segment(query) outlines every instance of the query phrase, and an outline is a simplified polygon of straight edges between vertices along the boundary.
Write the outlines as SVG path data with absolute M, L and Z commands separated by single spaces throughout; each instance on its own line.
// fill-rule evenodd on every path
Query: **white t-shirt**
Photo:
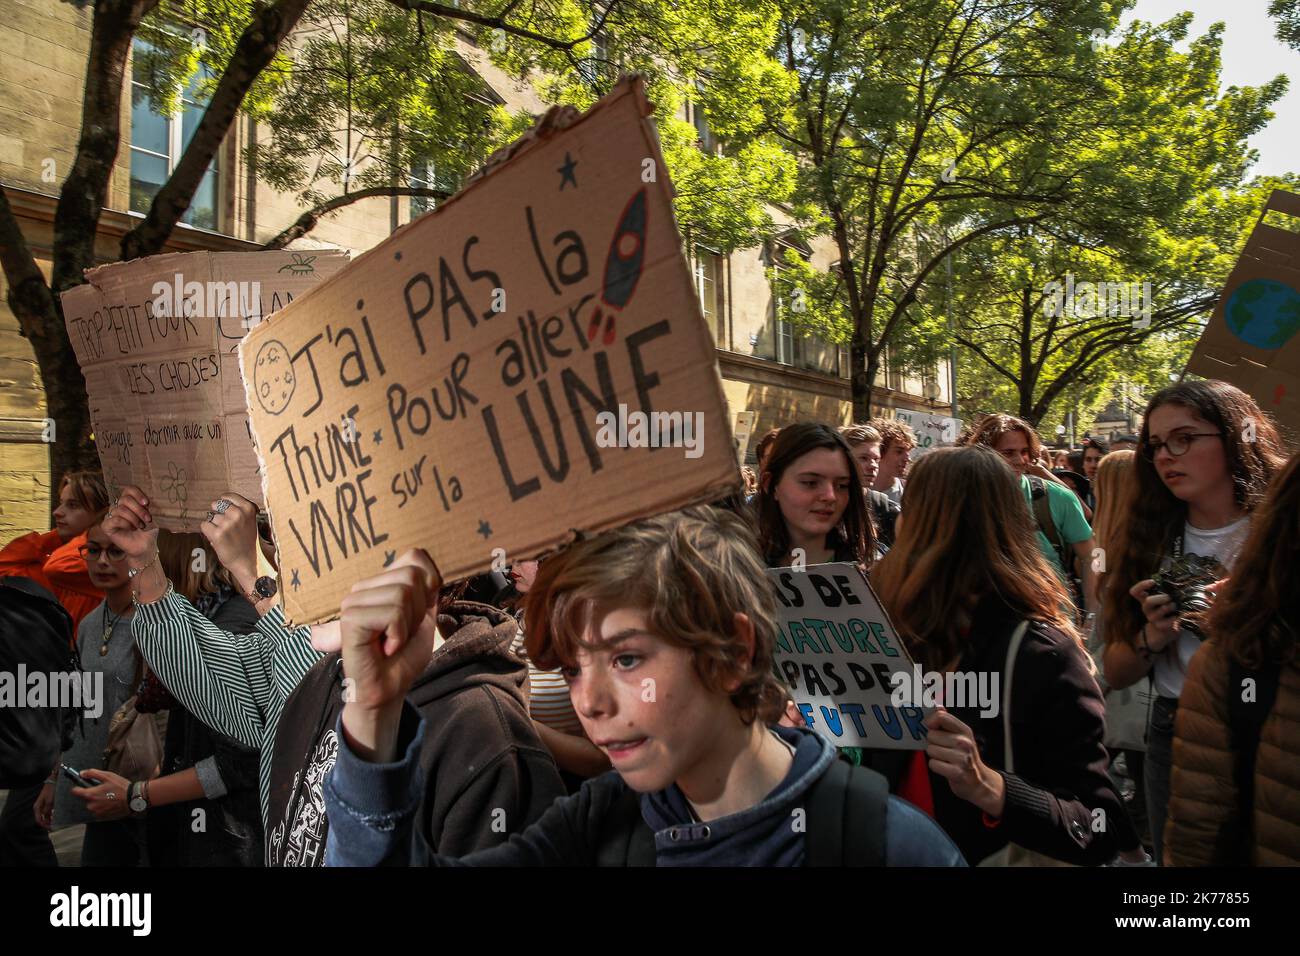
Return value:
M 527 656 L 522 629 L 512 644 L 511 651 L 529 664 L 529 714 L 531 718 L 560 732 L 574 736 L 584 736 L 584 731 L 572 703 L 568 684 L 560 670 L 541 670 L 534 666 Z
M 1249 530 L 1249 516 L 1245 516 L 1230 524 L 1218 529 L 1206 530 L 1193 527 L 1190 523 L 1184 525 L 1183 553 L 1215 558 L 1229 573 Z M 1174 698 L 1180 697 L 1188 668 L 1192 658 L 1203 642 L 1186 630 L 1180 632 L 1173 647 L 1156 657 L 1154 668 L 1154 689 L 1158 696 Z M 1167 567 L 1173 561 L 1167 556 L 1160 566 Z
M 901 500 L 905 486 L 904 480 L 896 476 L 891 486 L 882 492 L 887 497 L 896 504 L 901 504 Z

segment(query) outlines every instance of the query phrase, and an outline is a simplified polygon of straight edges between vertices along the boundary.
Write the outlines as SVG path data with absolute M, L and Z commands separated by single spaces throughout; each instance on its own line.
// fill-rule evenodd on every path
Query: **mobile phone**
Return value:
M 98 786 L 98 782 L 90 780 L 77 771 L 65 765 L 60 765 L 61 772 L 72 781 L 76 786 L 87 788 L 91 788 Z

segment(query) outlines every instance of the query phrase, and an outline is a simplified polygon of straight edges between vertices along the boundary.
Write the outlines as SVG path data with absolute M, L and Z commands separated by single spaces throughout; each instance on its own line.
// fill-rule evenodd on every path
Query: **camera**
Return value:
M 1169 595 L 1180 617 L 1180 626 L 1198 636 L 1202 636 L 1199 625 L 1203 614 L 1208 611 L 1212 603 L 1212 599 L 1205 590 L 1223 575 L 1216 558 L 1185 554 L 1176 559 L 1169 567 L 1153 575 L 1154 584 L 1149 593 L 1154 594 L 1159 593 Z

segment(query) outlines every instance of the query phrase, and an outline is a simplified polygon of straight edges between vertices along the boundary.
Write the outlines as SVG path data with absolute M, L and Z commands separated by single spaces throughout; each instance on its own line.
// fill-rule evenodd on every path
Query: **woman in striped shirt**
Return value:
M 147 498 L 140 489 L 128 485 L 105 519 L 103 527 L 115 544 L 126 552 L 136 606 L 131 632 L 151 669 L 189 712 L 213 729 L 259 751 L 259 800 L 265 826 L 269 804 L 271 757 L 279 719 L 289 695 L 323 654 L 312 647 L 310 628 L 287 628 L 281 607 L 264 598 L 254 603 L 260 617 L 251 634 L 232 634 L 216 626 L 191 603 L 177 594 L 158 564 L 157 531 L 149 517 Z M 258 541 L 255 505 L 236 494 L 226 494 L 227 507 L 204 522 L 203 530 L 218 558 L 242 588 L 250 566 L 256 570 Z
M 598 775 L 610 769 L 609 759 L 586 736 L 572 704 L 568 684 L 560 670 L 540 670 L 528 660 L 524 642 L 522 611 L 517 614 L 520 624 L 520 631 L 512 647 L 515 654 L 529 663 L 529 713 L 540 737 L 554 759 L 569 790 L 574 793 L 584 780 Z M 519 595 L 525 594 L 531 587 L 537 575 L 539 561 L 523 561 L 512 566 L 510 576 Z

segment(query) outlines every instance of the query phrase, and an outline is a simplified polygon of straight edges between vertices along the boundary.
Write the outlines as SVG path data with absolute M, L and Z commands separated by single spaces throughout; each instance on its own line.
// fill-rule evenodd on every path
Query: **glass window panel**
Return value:
M 150 96 L 144 87 L 132 84 L 132 112 L 131 145 L 165 155 L 168 151 L 170 120 L 152 110 Z
M 197 128 L 202 116 L 202 111 L 186 101 L 182 108 L 181 120 L 182 128 L 180 149 L 182 153 L 188 146 Z M 180 159 L 179 154 L 175 159 Z
M 187 100 L 194 101 L 200 99 L 197 94 L 198 89 L 208 80 L 209 72 L 201 66 L 186 83 L 182 94 Z
M 154 197 L 168 177 L 168 166 L 166 158 L 154 156 L 131 149 L 130 210 L 137 212 L 146 212 Z
M 697 266 L 697 291 L 700 298 L 702 313 L 716 344 L 720 341 L 720 329 L 722 318 L 721 291 L 719 286 L 720 272 L 720 257 L 711 253 L 704 252 L 699 255 Z
M 200 182 L 189 208 L 182 220 L 190 225 L 215 231 L 217 227 L 217 177 L 215 171 L 209 170 Z

